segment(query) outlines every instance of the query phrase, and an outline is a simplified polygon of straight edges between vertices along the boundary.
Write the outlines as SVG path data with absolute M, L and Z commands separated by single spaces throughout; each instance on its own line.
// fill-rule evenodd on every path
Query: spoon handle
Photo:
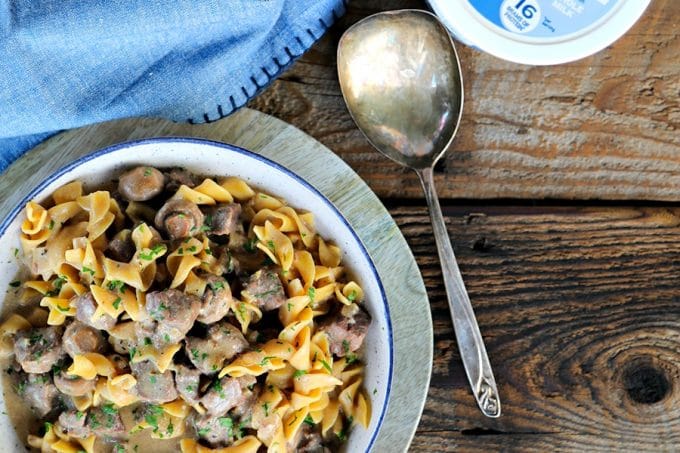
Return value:
M 500 400 L 492 370 L 478 325 L 457 263 L 454 255 L 450 239 L 444 222 L 433 179 L 433 172 L 432 167 L 417 170 L 424 189 L 429 209 L 439 256 L 441 264 L 448 302 L 455 333 L 463 364 L 474 395 L 481 410 L 488 417 L 499 417 L 501 412 Z

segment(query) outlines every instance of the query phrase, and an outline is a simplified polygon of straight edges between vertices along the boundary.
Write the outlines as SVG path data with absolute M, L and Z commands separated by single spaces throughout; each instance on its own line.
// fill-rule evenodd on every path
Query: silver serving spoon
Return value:
M 346 31 L 340 41 L 337 54 L 337 64 L 341 89 L 349 110 L 358 127 L 378 150 L 395 161 L 416 171 L 423 185 L 431 217 L 456 337 L 465 369 L 477 403 L 485 416 L 498 417 L 502 411 L 495 381 L 483 341 L 447 232 L 433 182 L 433 167 L 452 142 L 461 118 L 463 99 L 462 76 L 456 50 L 447 31 L 434 15 L 421 10 L 401 10 L 376 14 L 358 22 Z

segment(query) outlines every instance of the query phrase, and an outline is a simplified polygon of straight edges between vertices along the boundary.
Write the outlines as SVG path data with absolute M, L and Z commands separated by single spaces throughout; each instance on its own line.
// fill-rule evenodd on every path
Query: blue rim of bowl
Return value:
M 280 164 L 268 158 L 238 146 L 210 140 L 184 137 L 163 137 L 161 138 L 151 138 L 128 141 L 109 146 L 85 155 L 62 167 L 54 172 L 42 181 L 23 198 L 19 204 L 12 209 L 8 215 L 0 224 L 0 236 L 4 235 L 11 222 L 15 219 L 23 207 L 39 193 L 55 180 L 76 168 L 98 157 L 124 149 L 150 144 L 183 143 L 190 143 L 215 147 L 224 150 L 241 154 L 259 161 L 291 177 L 320 198 L 337 216 L 348 229 L 355 240 L 368 263 L 374 278 L 378 285 L 383 303 L 383 308 L 386 321 L 389 346 L 389 366 L 385 399 L 375 430 L 365 451 L 370 451 L 382 426 L 389 402 L 393 373 L 394 349 L 392 328 L 389 308 L 384 287 L 372 259 L 362 241 L 358 236 L 354 229 L 336 206 L 321 192 L 299 175 Z

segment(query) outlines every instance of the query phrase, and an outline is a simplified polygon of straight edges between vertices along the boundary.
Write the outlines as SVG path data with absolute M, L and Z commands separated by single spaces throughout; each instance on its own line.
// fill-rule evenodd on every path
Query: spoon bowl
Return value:
M 422 11 L 406 10 L 376 14 L 357 23 L 342 37 L 338 50 L 338 71 L 344 97 L 352 117 L 371 143 L 384 154 L 401 164 L 415 168 L 428 168 L 442 156 L 454 137 L 461 117 L 463 101 L 462 78 L 458 57 L 446 30 L 435 17 Z
M 375 14 L 350 27 L 340 40 L 337 58 L 338 72 L 341 89 L 348 108 L 357 125 L 374 147 L 393 160 L 416 171 L 422 183 L 429 208 L 451 316 L 462 361 L 475 398 L 482 412 L 489 417 L 500 417 L 501 407 L 495 381 L 480 331 L 450 241 L 434 186 L 433 167 L 452 142 L 461 119 L 463 100 L 462 77 L 459 60 L 452 40 L 445 28 L 433 14 L 419 10 L 402 10 Z

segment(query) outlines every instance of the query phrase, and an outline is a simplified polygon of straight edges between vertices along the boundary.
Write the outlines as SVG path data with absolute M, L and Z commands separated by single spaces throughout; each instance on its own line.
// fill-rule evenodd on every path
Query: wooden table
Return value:
M 427 404 L 411 450 L 416 451 L 464 451 L 481 450 L 668 451 L 680 449 L 680 191 L 680 0 L 654 0 L 641 21 L 614 45 L 589 58 L 557 67 L 530 67 L 506 62 L 459 45 L 465 81 L 465 108 L 461 127 L 450 154 L 438 165 L 436 181 L 458 260 L 468 287 L 500 389 L 504 415 L 498 420 L 485 419 L 477 410 L 466 381 L 449 318 L 442 279 L 424 199 L 415 175 L 376 153 L 355 126 L 345 108 L 337 82 L 335 54 L 341 32 L 361 18 L 381 10 L 426 7 L 421 1 L 370 0 L 350 3 L 347 15 L 282 77 L 250 103 L 250 107 L 272 114 L 304 130 L 337 153 L 366 180 L 392 213 L 417 257 L 431 300 L 435 333 L 434 371 Z

